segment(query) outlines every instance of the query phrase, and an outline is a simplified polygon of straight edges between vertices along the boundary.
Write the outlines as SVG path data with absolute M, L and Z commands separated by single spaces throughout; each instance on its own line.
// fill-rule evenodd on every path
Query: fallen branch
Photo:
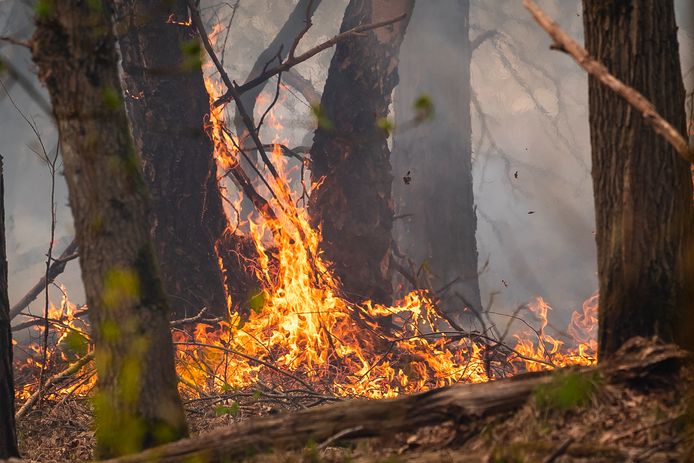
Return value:
M 137 454 L 110 460 L 111 463 L 135 463 L 153 461 L 164 463 L 184 461 L 204 461 L 208 463 L 240 460 L 247 455 L 272 449 L 302 448 L 308 441 L 323 442 L 342 434 L 344 439 L 385 436 L 451 420 L 457 423 L 463 423 L 482 417 L 513 411 L 523 406 L 528 400 L 537 386 L 551 381 L 553 376 L 549 373 L 523 375 L 515 378 L 483 384 L 459 385 L 389 400 L 365 401 L 347 401 L 293 413 L 270 416 L 232 425 L 195 438 L 186 439 Z M 600 372 L 608 383 L 617 383 L 647 377 L 657 371 L 667 371 L 668 367 L 679 366 L 688 355 L 676 346 L 655 344 L 642 338 L 634 338 L 612 360 L 595 367 L 583 368 L 575 370 L 585 374 Z
M 44 394 L 55 384 L 68 378 L 78 372 L 88 363 L 94 358 L 94 353 L 91 352 L 86 355 L 62 371 L 46 380 L 43 389 Z M 19 419 L 25 415 L 28 411 L 39 399 L 42 393 L 42 389 L 38 389 L 23 404 L 16 414 L 16 418 Z
M 628 103 L 637 110 L 641 112 L 645 120 L 652 125 L 655 130 L 670 143 L 679 155 L 690 163 L 694 163 L 694 149 L 690 149 L 684 136 L 660 115 L 653 104 L 634 88 L 627 85 L 612 75 L 604 65 L 589 55 L 589 53 L 574 40 L 550 17 L 532 0 L 524 0 L 523 4 L 531 13 L 540 26 L 556 41 L 550 48 L 562 51 L 568 54 L 585 70 L 592 76 L 619 95 Z
M 66 264 L 71 260 L 77 258 L 77 244 L 74 239 L 62 253 L 49 267 L 46 273 L 10 310 L 10 320 L 14 319 L 18 315 L 33 301 L 43 292 L 47 285 L 51 284 L 65 269 Z

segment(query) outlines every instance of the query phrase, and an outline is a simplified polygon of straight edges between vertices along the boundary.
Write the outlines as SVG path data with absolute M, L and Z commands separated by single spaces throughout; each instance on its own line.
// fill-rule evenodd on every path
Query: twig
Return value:
M 2 35 L 4 36 L 0 36 L 0 42 L 5 42 L 10 44 L 24 47 L 28 49 L 31 49 L 31 44 L 27 41 L 25 41 L 9 36 Z
M 233 349 L 216 345 L 191 341 L 186 342 L 174 342 L 173 345 L 179 345 L 210 348 L 228 352 L 250 361 L 258 363 L 292 379 L 300 383 L 309 390 L 313 391 L 313 388 L 306 382 L 292 373 L 285 371 L 270 363 L 258 358 L 254 357 Z
M 574 442 L 574 437 L 569 437 L 559 445 L 548 457 L 543 460 L 543 463 L 553 463 L 556 459 L 562 455 L 567 451 L 569 446 Z
M 64 270 L 67 262 L 76 258 L 77 244 L 74 238 L 68 245 L 59 258 L 54 260 L 49 269 L 48 276 L 48 280 L 44 274 L 39 281 L 10 309 L 10 321 L 17 316 L 43 291 L 47 283 L 52 283 Z
M 364 429 L 360 424 L 359 426 L 351 427 L 343 430 L 333 435 L 317 446 L 317 450 L 322 450 L 329 446 L 332 443 L 346 436 L 360 431 Z
M 585 70 L 592 76 L 619 95 L 629 104 L 637 110 L 641 112 L 645 120 L 653 126 L 654 130 L 669 142 L 680 156 L 689 162 L 694 164 L 694 149 L 690 149 L 684 136 L 660 115 L 653 104 L 634 88 L 627 85 L 612 75 L 604 65 L 589 55 L 589 53 L 574 40 L 532 0 L 523 0 L 523 4 L 531 13 L 540 26 L 556 41 L 550 48 L 559 50 L 567 53 Z
M 69 377 L 77 372 L 94 358 L 94 353 L 90 352 L 79 360 L 57 374 L 47 379 L 44 386 L 44 391 L 46 390 L 56 383 Z M 31 395 L 17 412 L 15 417 L 19 419 L 25 415 L 28 411 L 38 400 L 41 394 L 41 390 L 39 389 Z
M 41 399 L 41 394 L 44 376 L 48 363 L 48 340 L 50 324 L 49 319 L 49 307 L 50 303 L 49 292 L 49 280 L 50 268 L 53 262 L 53 251 L 57 218 L 55 198 L 55 186 L 56 166 L 59 154 L 59 144 L 55 151 L 55 155 L 51 160 L 44 148 L 43 154 L 51 176 L 50 195 L 50 212 L 51 216 L 50 227 L 50 234 L 45 266 L 44 281 L 44 292 L 45 296 L 44 301 L 44 320 L 43 343 L 41 369 L 39 377 L 39 396 Z M 44 143 L 41 143 L 42 148 Z

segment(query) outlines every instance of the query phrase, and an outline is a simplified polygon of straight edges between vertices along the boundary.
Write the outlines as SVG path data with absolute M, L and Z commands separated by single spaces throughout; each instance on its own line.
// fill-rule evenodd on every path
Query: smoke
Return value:
M 587 103 L 587 78 L 569 57 L 549 49 L 550 41 L 517 0 L 470 1 L 470 38 L 489 30 L 497 31 L 473 52 L 471 64 L 471 87 L 478 104 L 472 106 L 473 183 L 477 210 L 477 239 L 480 269 L 489 261 L 479 278 L 483 305 L 488 304 L 493 293 L 493 311 L 507 313 L 536 296 L 543 296 L 555 309 L 555 321 L 562 326 L 571 312 L 597 289 Z M 49 235 L 50 213 L 49 172 L 32 151 L 38 147 L 35 135 L 0 89 L 0 151 L 5 161 L 7 236 L 11 303 L 20 298 L 42 275 Z M 288 0 L 241 0 L 227 43 L 225 61 L 231 77 L 243 81 L 257 55 L 269 44 L 296 2 Z M 314 123 L 308 103 L 294 90 L 289 88 L 277 114 L 284 122 L 289 146 L 310 145 Z M 694 88 L 694 6 L 690 0 L 676 0 L 683 71 L 688 92 Z M 347 0 L 323 0 L 313 19 L 314 26 L 305 37 L 299 53 L 337 33 Z M 36 126 L 47 149 L 56 149 L 57 137 L 52 121 L 18 84 L 11 85 L 6 74 L 1 76 L 17 105 Z M 0 34 L 26 39 L 31 35 L 31 9 L 21 2 L 0 1 Z M 434 22 L 418 33 L 437 37 L 437 49 L 417 49 L 422 36 L 408 35 L 402 51 L 432 54 L 444 69 L 460 50 Z M 582 41 L 581 1 L 547 0 L 540 3 L 570 34 Z M 58 224 L 56 250 L 59 254 L 74 234 L 64 179 L 59 175 L 57 191 Z M 0 56 L 13 64 L 46 98 L 46 94 L 36 80 L 27 50 L 0 42 Z M 332 52 L 325 52 L 296 69 L 321 92 Z M 78 266 L 73 262 L 59 279 L 75 302 L 84 302 Z M 464 84 L 451 71 L 450 82 L 430 95 L 435 106 L 441 105 Z M 215 2 L 203 2 L 205 16 L 211 21 L 229 19 L 232 10 Z M 419 1 L 418 8 L 436 9 L 438 1 Z M 263 140 L 271 141 L 274 135 L 269 127 L 263 127 Z M 408 79 L 408 69 L 402 69 L 400 79 Z M 397 182 L 406 172 L 394 171 Z M 32 310 L 39 313 L 41 304 L 34 303 Z M 274 85 L 268 85 L 265 92 L 274 92 Z

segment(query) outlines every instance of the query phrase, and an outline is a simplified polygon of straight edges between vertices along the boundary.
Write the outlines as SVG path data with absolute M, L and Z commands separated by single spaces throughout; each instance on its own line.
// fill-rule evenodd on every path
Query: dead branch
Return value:
M 470 51 L 473 52 L 487 40 L 493 37 L 499 33 L 495 30 L 488 30 L 483 32 L 482 32 L 470 42 Z
M 25 92 L 37 105 L 46 115 L 52 117 L 52 108 L 50 104 L 43 95 L 39 92 L 34 84 L 9 60 L 0 55 L 0 66 L 14 81 L 18 83 Z
M 287 71 L 291 68 L 309 59 L 322 51 L 332 47 L 341 41 L 374 29 L 390 25 L 403 20 L 407 17 L 407 14 L 403 14 L 394 18 L 376 23 L 361 25 L 339 34 L 328 40 L 312 48 L 306 52 L 298 56 L 290 57 L 277 67 L 267 70 L 257 77 L 240 86 L 236 87 L 233 91 L 230 86 L 228 91 L 214 102 L 215 107 L 228 102 L 236 98 L 232 97 L 235 90 L 239 95 L 258 85 L 262 84 L 275 75 Z
M 28 41 L 24 41 L 20 39 L 14 38 L 16 37 L 2 35 L 1 37 L 0 35 L 0 42 L 5 42 L 9 44 L 23 47 L 29 49 L 31 49 L 31 45 Z
M 52 283 L 64 270 L 67 262 L 78 257 L 77 253 L 77 242 L 73 239 L 63 252 L 58 259 L 53 260 L 53 262 L 49 267 L 48 271 L 10 310 L 10 320 L 19 315 L 30 303 L 36 299 L 41 292 L 45 289 L 46 285 Z
M 367 401 L 347 401 L 294 413 L 271 416 L 236 424 L 195 438 L 186 439 L 137 454 L 110 460 L 109 463 L 136 463 L 150 461 L 161 463 L 198 459 L 209 463 L 236 460 L 255 452 L 284 448 L 301 448 L 309 441 L 324 442 L 340 433 L 349 433 L 348 439 L 389 435 L 451 420 L 461 424 L 482 417 L 515 411 L 526 403 L 537 386 L 551 381 L 553 377 L 550 373 L 539 373 L 483 384 L 459 385 L 389 400 Z M 576 369 L 581 374 L 602 373 L 607 383 L 622 383 L 651 375 L 656 371 L 662 372 L 679 366 L 688 355 L 676 346 L 656 344 L 642 338 L 635 338 L 627 343 L 615 358 L 598 366 Z
M 690 149 L 684 136 L 660 115 L 653 104 L 634 88 L 627 85 L 612 75 L 604 65 L 589 55 L 589 53 L 574 40 L 550 17 L 532 0 L 524 0 L 523 4 L 531 13 L 540 26 L 552 37 L 555 42 L 550 48 L 562 51 L 568 54 L 585 70 L 592 76 L 619 95 L 628 103 L 642 114 L 646 121 L 652 125 L 655 131 L 668 141 L 680 156 L 689 162 L 694 164 L 694 149 Z
M 53 385 L 70 377 L 76 373 L 94 358 L 94 353 L 92 352 L 86 355 L 60 372 L 46 380 L 43 389 L 39 389 L 30 396 L 16 413 L 16 418 L 19 419 L 25 415 L 32 406 L 36 403 L 43 393 L 49 390 Z

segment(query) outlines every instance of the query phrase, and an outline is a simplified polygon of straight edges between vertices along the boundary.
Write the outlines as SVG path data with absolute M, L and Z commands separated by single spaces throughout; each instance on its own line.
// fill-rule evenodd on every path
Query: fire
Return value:
M 582 312 L 573 315 L 568 330 L 576 345 L 570 346 L 546 333 L 550 306 L 540 297 L 528 308 L 540 322 L 536 332 L 516 335 L 516 346 L 507 346 L 483 333 L 455 330 L 438 310 L 435 297 L 423 290 L 412 291 L 391 307 L 365 301 L 355 304 L 342 296 L 341 285 L 320 250 L 321 231 L 311 226 L 306 208 L 297 206 L 289 180 L 293 173 L 281 146 L 288 143 L 279 137 L 283 127 L 275 111 L 269 111 L 267 127 L 275 132 L 270 157 L 279 176 L 267 175 L 267 183 L 255 185 L 258 192 L 264 195 L 275 214 L 252 214 L 244 223 L 259 255 L 253 267 L 260 287 L 247 301 L 234 301 L 249 308 L 247 317 L 231 312 L 232 302 L 228 297 L 229 316 L 225 321 L 172 329 L 181 393 L 190 397 L 218 394 L 222 391 L 259 385 L 275 390 L 300 390 L 318 397 L 324 396 L 385 398 L 463 382 L 483 382 L 517 373 L 577 364 L 588 365 L 597 361 L 595 336 L 597 301 L 596 294 L 584 304 Z M 239 166 L 240 150 L 246 147 L 227 127 L 224 106 L 212 105 L 204 127 L 213 142 L 221 191 L 228 195 L 226 172 Z M 55 327 L 58 345 L 74 335 L 88 340 L 88 329 L 66 297 L 61 307 L 51 312 L 51 317 L 61 321 Z M 94 385 L 93 366 L 86 365 L 81 373 L 87 380 L 59 390 L 58 394 L 86 394 Z M 223 93 L 222 86 L 207 76 L 205 82 L 212 102 Z M 37 371 L 36 355 L 29 355 L 19 369 Z M 35 380 L 18 393 L 24 400 L 37 390 Z M 66 363 L 75 360 L 57 349 L 50 354 Z M 227 204 L 239 204 L 240 197 L 228 198 Z M 91 344 L 87 342 L 82 356 L 91 351 Z M 258 104 L 268 104 L 267 98 Z

